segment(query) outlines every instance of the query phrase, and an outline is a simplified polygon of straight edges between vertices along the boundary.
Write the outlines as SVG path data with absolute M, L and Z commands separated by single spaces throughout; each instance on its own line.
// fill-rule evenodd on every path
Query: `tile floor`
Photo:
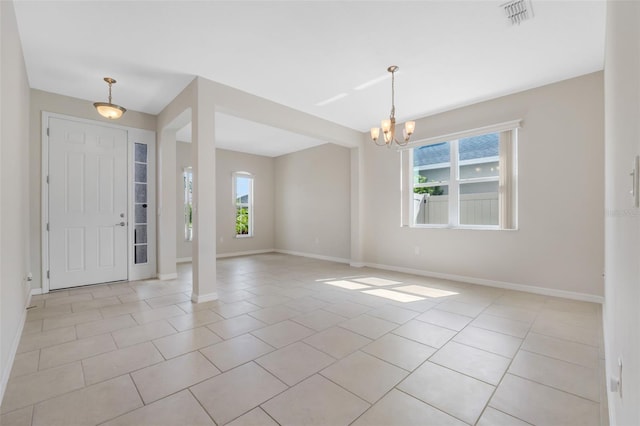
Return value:
M 219 300 L 196 305 L 189 302 L 191 265 L 179 265 L 179 279 L 165 282 L 153 280 L 86 287 L 34 296 L 1 409 L 0 425 L 11 425 L 333 425 L 606 425 L 606 394 L 603 387 L 603 359 L 600 305 L 371 269 L 355 269 L 341 264 L 279 254 L 267 254 L 218 260 Z

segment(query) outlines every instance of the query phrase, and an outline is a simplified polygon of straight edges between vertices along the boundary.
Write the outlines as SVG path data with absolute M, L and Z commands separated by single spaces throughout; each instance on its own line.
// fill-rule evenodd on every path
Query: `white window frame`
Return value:
M 255 176 L 251 173 L 242 171 L 232 172 L 232 200 L 234 208 L 234 222 L 233 226 L 235 238 L 250 238 L 254 236 L 254 184 Z M 246 207 L 248 212 L 248 234 L 238 234 L 235 229 L 235 222 L 237 218 L 237 207 Z M 237 178 L 244 178 L 250 180 L 248 191 L 248 198 L 247 203 L 237 203 Z
M 402 187 L 401 226 L 415 228 L 480 229 L 487 230 L 517 230 L 517 132 L 521 125 L 521 119 L 508 122 L 417 141 L 407 145 L 401 149 L 401 183 Z M 415 148 L 442 142 L 450 142 L 450 173 L 448 181 L 430 182 L 419 185 L 426 187 L 447 185 L 449 198 L 448 209 L 448 224 L 415 224 L 415 207 L 413 198 L 414 182 L 413 152 Z M 499 225 L 478 225 L 460 224 L 460 185 L 468 183 L 494 182 L 498 181 Z M 499 176 L 459 179 L 459 166 L 487 161 L 487 158 L 480 161 L 473 160 L 459 161 L 458 143 L 460 139 L 498 132 L 500 139 L 498 156 L 490 159 L 499 162 L 500 168 Z M 437 167 L 424 166 L 420 169 L 428 169 Z
M 190 243 L 193 239 L 193 223 L 191 229 L 189 227 L 188 213 L 190 206 L 193 212 L 193 195 L 192 191 L 193 187 L 193 169 L 191 166 L 183 167 L 183 179 L 184 201 L 183 217 L 184 219 L 184 240 Z M 189 189 L 188 182 L 192 182 L 191 191 L 190 193 Z

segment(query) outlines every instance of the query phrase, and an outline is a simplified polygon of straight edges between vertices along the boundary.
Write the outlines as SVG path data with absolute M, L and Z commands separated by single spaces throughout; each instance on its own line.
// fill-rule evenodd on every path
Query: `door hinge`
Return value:
M 49 231 L 49 223 L 47 223 L 46 226 L 46 231 Z
M 49 130 L 49 128 L 48 127 L 46 133 L 47 131 L 47 136 L 49 136 L 50 135 Z
M 51 271 L 47 270 L 47 279 L 50 279 L 50 272 Z
M 47 175 L 46 178 L 46 183 L 49 184 L 49 175 Z

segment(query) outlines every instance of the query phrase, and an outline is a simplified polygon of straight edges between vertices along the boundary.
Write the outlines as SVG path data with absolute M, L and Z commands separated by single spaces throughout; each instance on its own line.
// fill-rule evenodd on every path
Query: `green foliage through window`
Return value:
M 443 195 L 444 191 L 440 186 L 433 186 L 429 187 L 414 187 L 414 193 L 419 194 L 424 194 L 426 193 L 434 196 Z M 417 175 L 418 184 L 427 183 L 428 179 L 424 176 L 421 175 Z

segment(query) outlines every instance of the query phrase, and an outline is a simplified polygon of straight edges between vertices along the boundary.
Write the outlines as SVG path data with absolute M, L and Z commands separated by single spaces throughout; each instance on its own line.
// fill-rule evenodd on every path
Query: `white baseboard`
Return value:
M 287 250 L 275 249 L 274 251 L 278 253 L 304 257 L 335 262 L 348 264 L 350 263 L 350 259 L 341 258 L 322 255 L 310 253 L 300 252 Z
M 176 259 L 176 263 L 187 263 L 192 262 L 192 257 L 184 257 L 182 258 L 178 258 Z
M 351 267 L 360 268 L 364 267 L 367 265 L 363 262 L 354 262 L 352 261 L 348 263 Z
M 262 254 L 267 253 L 271 253 L 275 251 L 277 251 L 273 249 L 260 249 L 262 250 L 257 250 L 238 252 L 222 253 L 218 253 L 215 258 L 223 258 L 234 257 L 252 255 Z
M 177 273 L 171 273 L 167 274 L 158 274 L 158 279 L 163 280 L 169 280 L 176 279 L 177 277 Z
M 30 306 L 32 290 L 28 292 L 28 294 L 22 316 L 19 322 L 19 326 L 11 346 L 9 353 L 9 357 L 5 366 L 4 371 L 2 371 L 2 375 L 0 383 L 0 401 L 2 401 L 6 390 L 12 368 L 25 324 L 27 315 L 27 307 Z M 41 289 L 33 289 L 36 290 L 40 290 L 41 293 Z
M 191 301 L 194 303 L 201 303 L 216 300 L 218 299 L 217 291 L 212 293 L 210 293 L 202 295 L 198 295 L 194 293 L 192 293 Z
M 33 290 L 32 288 L 30 292 L 31 296 L 37 295 L 39 295 L 43 294 L 43 292 L 42 288 L 34 288 Z
M 468 283 L 519 291 L 574 300 L 603 304 L 605 297 L 588 294 L 534 286 L 470 277 L 450 274 L 440 273 L 409 268 L 399 267 L 387 265 L 371 263 L 365 263 L 365 266 L 379 269 L 407 273 L 416 275 L 444 279 Z

